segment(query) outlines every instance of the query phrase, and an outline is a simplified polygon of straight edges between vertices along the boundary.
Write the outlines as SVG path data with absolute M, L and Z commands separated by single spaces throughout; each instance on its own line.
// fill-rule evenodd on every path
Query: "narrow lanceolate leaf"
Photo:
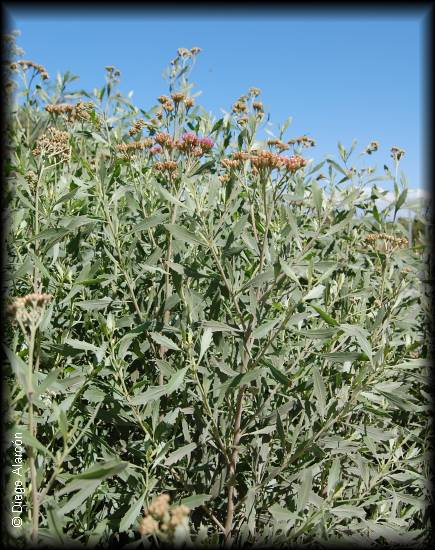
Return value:
M 347 335 L 355 337 L 361 349 L 371 361 L 372 358 L 372 348 L 367 338 L 368 333 L 361 327 L 354 325 L 345 324 L 341 324 L 340 328 Z
M 254 276 L 242 289 L 243 290 L 250 287 L 256 287 L 260 286 L 266 282 L 273 280 L 274 276 L 274 269 L 272 268 Z
M 340 474 L 340 460 L 337 458 L 335 458 L 330 468 L 328 476 L 327 485 L 327 492 L 328 496 L 331 496 L 339 480 Z
M 234 377 L 229 384 L 227 389 L 235 387 L 239 387 L 252 381 L 252 380 L 259 379 L 262 373 L 262 369 L 254 369 L 245 373 L 241 373 Z
M 205 353 L 210 345 L 210 344 L 212 340 L 212 332 L 210 328 L 206 328 L 202 336 L 201 341 L 201 345 L 199 357 L 198 362 L 200 362 Z
M 78 492 L 65 503 L 63 507 L 59 510 L 61 514 L 67 514 L 73 510 L 78 509 L 81 504 L 89 497 L 94 494 L 94 493 L 103 480 L 104 479 L 93 479 L 91 480 L 81 480 L 80 485 L 76 489 L 82 488 Z
M 327 353 L 322 354 L 322 357 L 336 362 L 345 362 L 350 361 L 350 362 L 358 360 L 359 361 L 368 361 L 369 359 L 366 354 L 355 352 L 333 352 Z
M 164 223 L 167 219 L 168 216 L 164 214 L 154 214 L 145 220 L 137 224 L 132 228 L 131 232 L 133 233 L 147 230 L 160 224 Z
M 170 454 L 166 459 L 164 463 L 167 466 L 174 464 L 180 460 L 187 455 L 191 455 L 189 454 L 197 447 L 197 443 L 190 443 L 178 449 Z
M 321 416 L 324 417 L 326 408 L 326 388 L 322 377 L 317 367 L 313 367 L 312 371 L 313 373 L 313 379 L 314 393 L 316 397 L 318 410 Z
M 285 385 L 286 386 L 290 386 L 291 384 L 291 380 L 283 373 L 278 369 L 272 365 L 268 363 L 268 367 L 274 379 L 281 384 Z
M 295 519 L 296 515 L 295 513 L 277 504 L 274 504 L 268 508 L 269 513 L 271 514 L 273 518 L 277 520 L 278 522 L 283 521 L 287 521 Z
M 315 179 L 314 179 L 312 183 L 312 189 L 311 187 L 312 194 L 313 204 L 317 212 L 317 215 L 320 216 L 322 208 L 322 200 L 323 192 L 322 190 Z
M 146 391 L 131 398 L 130 401 L 133 405 L 143 405 L 156 400 L 165 395 L 169 395 L 174 392 L 181 387 L 182 384 L 187 371 L 189 367 L 185 367 L 174 374 L 167 383 L 160 386 L 153 386 L 149 387 Z
M 112 299 L 108 297 L 92 300 L 86 300 L 75 302 L 75 305 L 83 309 L 88 311 L 99 310 L 103 309 L 112 303 Z
M 66 344 L 77 350 L 89 351 L 96 352 L 100 351 L 100 348 L 94 345 L 87 342 L 81 341 L 71 338 L 67 338 L 65 341 Z
M 204 244 L 204 241 L 197 235 L 178 225 L 174 224 L 165 224 L 164 226 L 172 235 L 175 239 L 183 241 L 192 244 Z
M 167 337 L 159 333 L 155 332 L 150 332 L 151 337 L 156 343 L 166 347 L 167 348 L 173 350 L 180 351 L 180 349 L 177 344 Z
M 72 479 L 96 479 L 105 478 L 119 473 L 123 470 L 128 466 L 128 462 L 117 460 L 110 461 L 98 464 L 95 465 L 84 472 L 72 475 Z
M 339 323 L 330 315 L 318 306 L 313 304 L 310 304 L 310 308 L 311 307 L 319 314 L 322 319 L 326 321 L 329 325 L 334 326 L 338 326 Z
M 23 442 L 26 446 L 31 447 L 41 452 L 46 455 L 48 455 L 54 458 L 54 456 L 50 450 L 46 447 L 33 435 L 29 431 L 21 428 L 16 430 L 16 433 L 21 433 L 21 437 Z
M 194 494 L 182 499 L 180 504 L 184 505 L 188 507 L 192 510 L 200 506 L 206 502 L 208 500 L 212 498 L 211 495 L 205 494 Z
M 213 332 L 239 332 L 242 330 L 235 327 L 230 326 L 227 324 L 222 322 L 211 320 L 207 321 L 202 321 L 202 326 L 209 329 Z
M 280 264 L 282 269 L 284 273 L 300 287 L 299 279 L 289 264 L 288 264 L 282 260 L 280 260 Z
M 323 292 L 325 288 L 325 286 L 321 284 L 314 287 L 305 295 L 303 299 L 306 301 L 307 300 L 315 299 L 319 298 L 323 296 Z
M 353 518 L 351 517 L 366 518 L 366 513 L 363 508 L 358 507 L 350 505 L 341 505 L 330 509 L 330 512 L 334 515 L 341 518 Z
M 144 492 L 138 500 L 133 500 L 133 502 L 121 520 L 119 527 L 119 532 L 124 532 L 129 529 L 132 524 L 136 521 L 140 514 L 144 503 L 144 499 L 146 494 Z
M 180 207 L 184 209 L 187 207 L 164 188 L 157 182 L 158 181 L 153 180 L 151 182 L 155 189 L 162 199 Z
M 264 337 L 269 334 L 270 331 L 276 326 L 279 321 L 279 319 L 273 319 L 273 320 L 265 322 L 265 323 L 258 327 L 252 332 L 252 336 L 254 339 L 258 339 Z
M 312 479 L 313 477 L 311 468 L 308 468 L 303 471 L 302 476 L 302 480 L 299 489 L 297 499 L 297 510 L 302 511 L 305 507 L 308 502 L 309 497 L 312 487 Z

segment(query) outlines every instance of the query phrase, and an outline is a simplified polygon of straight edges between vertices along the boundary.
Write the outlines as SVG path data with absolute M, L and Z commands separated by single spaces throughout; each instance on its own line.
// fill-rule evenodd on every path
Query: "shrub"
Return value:
M 348 150 L 339 145 L 339 162 L 329 158 L 317 164 L 308 156 L 315 141 L 305 135 L 287 140 L 285 124 L 274 139 L 260 139 L 265 120 L 260 90 L 253 88 L 235 102 L 232 111 L 216 121 L 195 102 L 188 76 L 199 49 L 180 49 L 168 69 L 169 92 L 146 112 L 118 93 L 119 70 L 107 66 L 105 86 L 90 93 L 67 90 L 75 78 L 70 72 L 51 81 L 45 68 L 26 60 L 10 63 L 22 80 L 9 116 L 10 153 L 6 166 L 10 215 L 8 249 L 10 324 L 8 329 L 9 435 L 24 450 L 21 472 L 29 511 L 20 530 L 8 528 L 10 538 L 53 544 L 78 541 L 89 545 L 151 540 L 217 544 L 355 541 L 359 540 L 418 542 L 425 536 L 427 481 L 427 297 L 425 267 L 426 218 L 417 209 L 413 241 L 410 247 L 408 220 L 396 214 L 407 202 L 406 177 L 398 171 L 403 150 L 392 148 L 393 167 L 380 176 L 350 164 L 356 143 Z M 392 180 L 395 200 L 381 209 L 384 193 L 374 181 Z M 375 153 L 374 141 L 362 153 Z

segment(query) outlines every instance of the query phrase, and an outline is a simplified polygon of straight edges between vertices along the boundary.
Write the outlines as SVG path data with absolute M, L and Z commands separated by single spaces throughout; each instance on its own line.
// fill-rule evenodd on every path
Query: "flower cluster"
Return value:
M 181 137 L 181 139 L 176 142 L 176 146 L 179 151 L 184 152 L 188 154 L 192 154 L 199 157 L 206 153 L 210 151 L 214 145 L 214 141 L 210 138 L 206 136 L 204 137 L 200 137 L 195 134 L 191 132 L 187 132 L 189 133 L 184 133 Z
M 184 100 L 185 96 L 185 94 L 181 92 L 175 92 L 171 94 L 171 97 L 174 103 L 177 104 Z
M 282 162 L 281 166 L 288 172 L 294 172 L 307 165 L 307 160 L 302 157 L 298 155 L 293 155 L 295 156 L 287 157 L 282 157 Z
M 367 242 L 372 243 L 378 240 L 382 240 L 390 244 L 393 248 L 397 247 L 398 248 L 402 248 L 408 246 L 408 239 L 404 237 L 400 237 L 381 232 L 379 233 L 372 233 L 367 235 L 364 239 Z
M 170 161 L 158 162 L 154 164 L 156 170 L 162 172 L 169 172 L 167 173 L 172 174 L 176 171 L 177 167 L 177 163 L 174 161 L 168 160 Z
M 404 156 L 405 152 L 404 150 L 396 146 L 392 146 L 394 147 L 391 147 L 391 157 L 396 161 L 398 161 Z
M 259 88 L 255 87 L 251 87 L 250 89 L 249 87 L 249 95 L 252 97 L 256 97 L 260 95 L 261 94 L 261 90 Z
M 133 124 L 132 128 L 129 129 L 129 135 L 132 136 L 133 136 L 141 132 L 142 128 L 146 125 L 145 121 L 141 118 L 140 118 Z
M 94 107 L 94 105 L 91 101 L 87 102 L 80 101 L 75 105 L 63 103 L 57 104 L 49 104 L 45 106 L 45 110 L 51 114 L 55 114 L 56 115 L 60 114 L 67 115 L 67 120 L 71 122 L 77 120 L 91 120 L 91 114 L 90 114 Z
M 245 113 L 247 110 L 247 105 L 244 100 L 239 99 L 233 104 L 232 109 L 233 112 L 238 114 L 243 113 Z
M 281 151 L 286 150 L 289 148 L 289 145 L 285 143 L 278 139 L 269 139 L 267 142 L 268 145 L 274 147 L 275 147 Z
M 49 75 L 45 67 L 32 61 L 28 60 L 19 60 L 18 62 L 17 60 L 17 65 L 21 66 L 23 70 L 27 70 L 28 68 L 32 68 L 37 72 L 38 72 L 43 80 L 48 79 Z
M 33 293 L 22 297 L 16 298 L 13 303 L 7 307 L 7 314 L 17 321 L 24 331 L 24 327 L 28 325 L 32 325 L 35 327 L 39 324 L 44 307 L 52 298 L 50 294 Z
M 125 143 L 117 144 L 116 148 L 124 159 L 128 159 L 132 153 L 139 151 L 151 146 L 153 144 L 153 140 L 151 138 L 147 138 L 139 141 L 134 141 L 129 143 Z
M 315 146 L 315 140 L 309 137 L 304 135 L 290 140 L 287 143 L 290 145 L 295 145 L 301 146 L 306 148 Z
M 202 49 L 198 47 L 192 47 L 191 49 L 183 48 L 178 48 L 177 52 L 178 56 L 186 58 L 187 57 L 191 57 L 196 55 L 202 51 Z
M 285 172 L 293 172 L 305 166 L 308 162 L 303 157 L 296 155 L 289 157 L 282 156 L 267 150 L 261 150 L 250 153 L 243 151 L 238 151 L 233 153 L 231 159 L 222 159 L 221 164 L 226 168 L 231 170 L 241 167 L 242 163 L 247 160 L 250 160 L 254 171 L 270 171 L 274 169 L 284 169 Z
M 139 533 L 143 536 L 154 534 L 159 534 L 168 541 L 173 541 L 174 535 L 177 527 L 181 526 L 188 527 L 188 516 L 190 511 L 188 507 L 181 505 L 170 508 L 169 503 L 170 499 L 168 494 L 161 494 L 153 500 L 139 526 Z
M 26 181 L 28 182 L 30 186 L 35 187 L 37 186 L 38 181 L 38 177 L 36 173 L 32 170 L 26 172 L 25 176 L 24 176 Z
M 121 74 L 120 70 L 115 67 L 111 65 L 105 67 L 105 69 L 107 73 L 107 79 L 115 83 L 119 81 L 119 76 L 120 78 Z
M 371 141 L 367 146 L 365 150 L 366 153 L 370 155 L 372 153 L 377 151 L 379 147 L 379 142 L 377 141 Z
M 152 155 L 154 155 L 162 152 L 163 150 L 161 146 L 157 144 L 149 149 L 149 153 Z
M 156 144 L 160 145 L 163 148 L 167 148 L 165 149 L 171 150 L 175 148 L 176 144 L 171 135 L 169 134 L 164 132 L 161 132 L 157 133 L 154 139 Z
M 48 128 L 48 133 L 43 134 L 37 141 L 36 145 L 32 152 L 33 156 L 46 155 L 50 158 L 57 157 L 61 161 L 70 161 L 71 149 L 69 143 L 69 133 L 64 131 L 59 130 L 54 127 Z
M 214 145 L 214 141 L 208 137 L 201 137 L 191 132 L 184 133 L 181 138 L 175 141 L 170 134 L 163 132 L 158 132 L 154 138 L 156 145 L 149 150 L 152 155 L 160 152 L 165 149 L 170 151 L 176 149 L 180 152 L 197 157 L 200 157 L 210 151 Z

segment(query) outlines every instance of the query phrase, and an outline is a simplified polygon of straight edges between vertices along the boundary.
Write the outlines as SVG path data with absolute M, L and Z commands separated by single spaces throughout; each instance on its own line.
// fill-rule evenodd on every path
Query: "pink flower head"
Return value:
M 162 151 L 162 147 L 159 145 L 155 145 L 149 149 L 149 153 L 152 155 L 154 155 L 161 152 Z
M 192 132 L 186 132 L 188 133 L 184 133 L 181 137 L 182 141 L 187 144 L 196 145 L 198 141 L 198 137 Z
M 199 145 L 200 145 L 202 149 L 208 150 L 211 149 L 214 145 L 214 141 L 209 137 L 204 137 L 199 139 Z

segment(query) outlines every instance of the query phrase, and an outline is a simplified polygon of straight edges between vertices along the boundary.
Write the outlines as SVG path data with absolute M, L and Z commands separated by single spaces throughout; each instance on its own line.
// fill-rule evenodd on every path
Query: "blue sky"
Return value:
M 289 116 L 294 117 L 286 135 L 288 139 L 305 133 L 315 138 L 318 145 L 309 152 L 318 161 L 327 154 L 337 155 L 337 141 L 348 147 L 354 138 L 358 141 L 357 151 L 361 151 L 373 138 L 380 142 L 380 150 L 365 161 L 380 167 L 390 161 L 389 148 L 396 144 L 407 152 L 400 165 L 408 176 L 410 188 L 425 187 L 425 133 L 424 120 L 426 65 L 425 11 L 406 12 L 399 16 L 399 11 L 378 15 L 368 12 L 333 13 L 328 16 L 314 11 L 265 11 L 255 15 L 226 15 L 222 12 L 177 12 L 172 17 L 160 12 L 123 10 L 109 17 L 82 10 L 78 12 L 19 9 L 10 4 L 7 8 L 12 28 L 22 31 L 17 43 L 26 51 L 24 56 L 44 65 L 51 75 L 69 70 L 80 76 L 75 88 L 91 89 L 104 83 L 104 65 L 114 65 L 122 71 L 121 92 L 134 91 L 133 100 L 140 108 L 151 108 L 157 96 L 168 91 L 162 74 L 178 47 L 202 47 L 191 78 L 202 93 L 198 100 L 218 118 L 222 108 L 229 111 L 233 102 L 251 86 L 261 87 L 265 109 L 271 113 L 272 131 Z

